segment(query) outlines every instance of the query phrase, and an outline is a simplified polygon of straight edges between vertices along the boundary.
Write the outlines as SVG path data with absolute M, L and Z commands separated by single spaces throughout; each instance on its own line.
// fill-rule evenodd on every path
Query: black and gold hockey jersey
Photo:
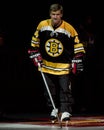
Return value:
M 80 52 L 85 53 L 85 51 L 82 43 L 80 43 L 78 38 L 78 34 L 74 28 L 70 24 L 63 20 L 61 25 L 55 29 L 52 27 L 51 23 L 51 19 L 49 19 L 41 21 L 37 27 L 36 31 L 35 31 L 31 41 L 31 47 L 35 49 L 39 49 L 39 50 L 41 54 L 43 59 L 43 63 L 42 70 L 43 72 L 52 74 L 56 75 L 69 74 L 71 70 L 71 62 L 74 54 L 78 53 Z

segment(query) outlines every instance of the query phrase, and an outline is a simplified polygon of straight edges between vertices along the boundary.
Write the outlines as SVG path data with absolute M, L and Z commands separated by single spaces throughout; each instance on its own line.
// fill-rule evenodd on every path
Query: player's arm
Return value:
M 39 50 L 40 46 L 39 32 L 39 26 L 40 26 L 39 24 L 33 36 L 32 37 L 31 41 L 31 45 L 29 49 L 28 48 L 28 53 L 30 58 L 33 62 L 35 66 L 38 66 L 38 63 L 42 64 L 42 58 L 41 54 Z
M 85 55 L 85 51 L 83 43 L 79 42 L 78 36 L 76 37 L 75 38 L 74 51 L 74 56 L 72 62 L 72 69 L 73 67 L 72 72 L 75 73 L 73 74 L 78 73 L 84 70 L 84 65 L 83 64 Z

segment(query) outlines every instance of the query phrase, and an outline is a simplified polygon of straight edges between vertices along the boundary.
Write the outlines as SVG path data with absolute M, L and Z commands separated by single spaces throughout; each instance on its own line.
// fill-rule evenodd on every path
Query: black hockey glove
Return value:
M 83 60 L 83 56 L 85 56 L 81 53 L 77 54 L 76 54 L 73 59 L 72 62 L 72 70 L 73 74 L 77 74 L 83 71 L 84 69 Z
M 42 66 L 42 57 L 39 51 L 37 50 L 28 50 L 28 54 L 31 56 L 29 56 L 32 60 L 35 66 Z

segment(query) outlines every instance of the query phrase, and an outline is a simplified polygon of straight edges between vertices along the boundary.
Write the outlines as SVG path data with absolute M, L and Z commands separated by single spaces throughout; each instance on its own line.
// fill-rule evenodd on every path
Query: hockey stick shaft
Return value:
M 41 74 L 43 78 L 45 85 L 49 95 L 53 108 L 56 109 L 54 102 L 52 97 L 48 86 L 44 75 L 42 71 L 41 70 Z
M 38 63 L 38 65 L 40 69 L 41 74 L 46 87 L 48 93 L 53 107 L 56 112 L 55 102 L 54 104 L 54 102 L 50 91 L 47 83 L 43 72 L 42 71 L 40 63 Z M 62 125 L 57 112 L 56 111 L 58 121 L 60 126 L 61 128 L 62 126 Z

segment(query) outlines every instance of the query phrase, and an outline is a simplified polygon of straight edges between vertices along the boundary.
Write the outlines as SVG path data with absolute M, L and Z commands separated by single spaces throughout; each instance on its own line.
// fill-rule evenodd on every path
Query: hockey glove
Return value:
M 77 74 L 83 71 L 84 70 L 83 61 L 83 54 L 76 54 L 72 61 L 72 70 L 73 74 Z
M 28 50 L 28 54 L 31 56 L 29 56 L 31 60 L 32 59 L 33 62 L 36 67 L 38 66 L 42 66 L 42 57 L 39 51 L 37 50 Z

